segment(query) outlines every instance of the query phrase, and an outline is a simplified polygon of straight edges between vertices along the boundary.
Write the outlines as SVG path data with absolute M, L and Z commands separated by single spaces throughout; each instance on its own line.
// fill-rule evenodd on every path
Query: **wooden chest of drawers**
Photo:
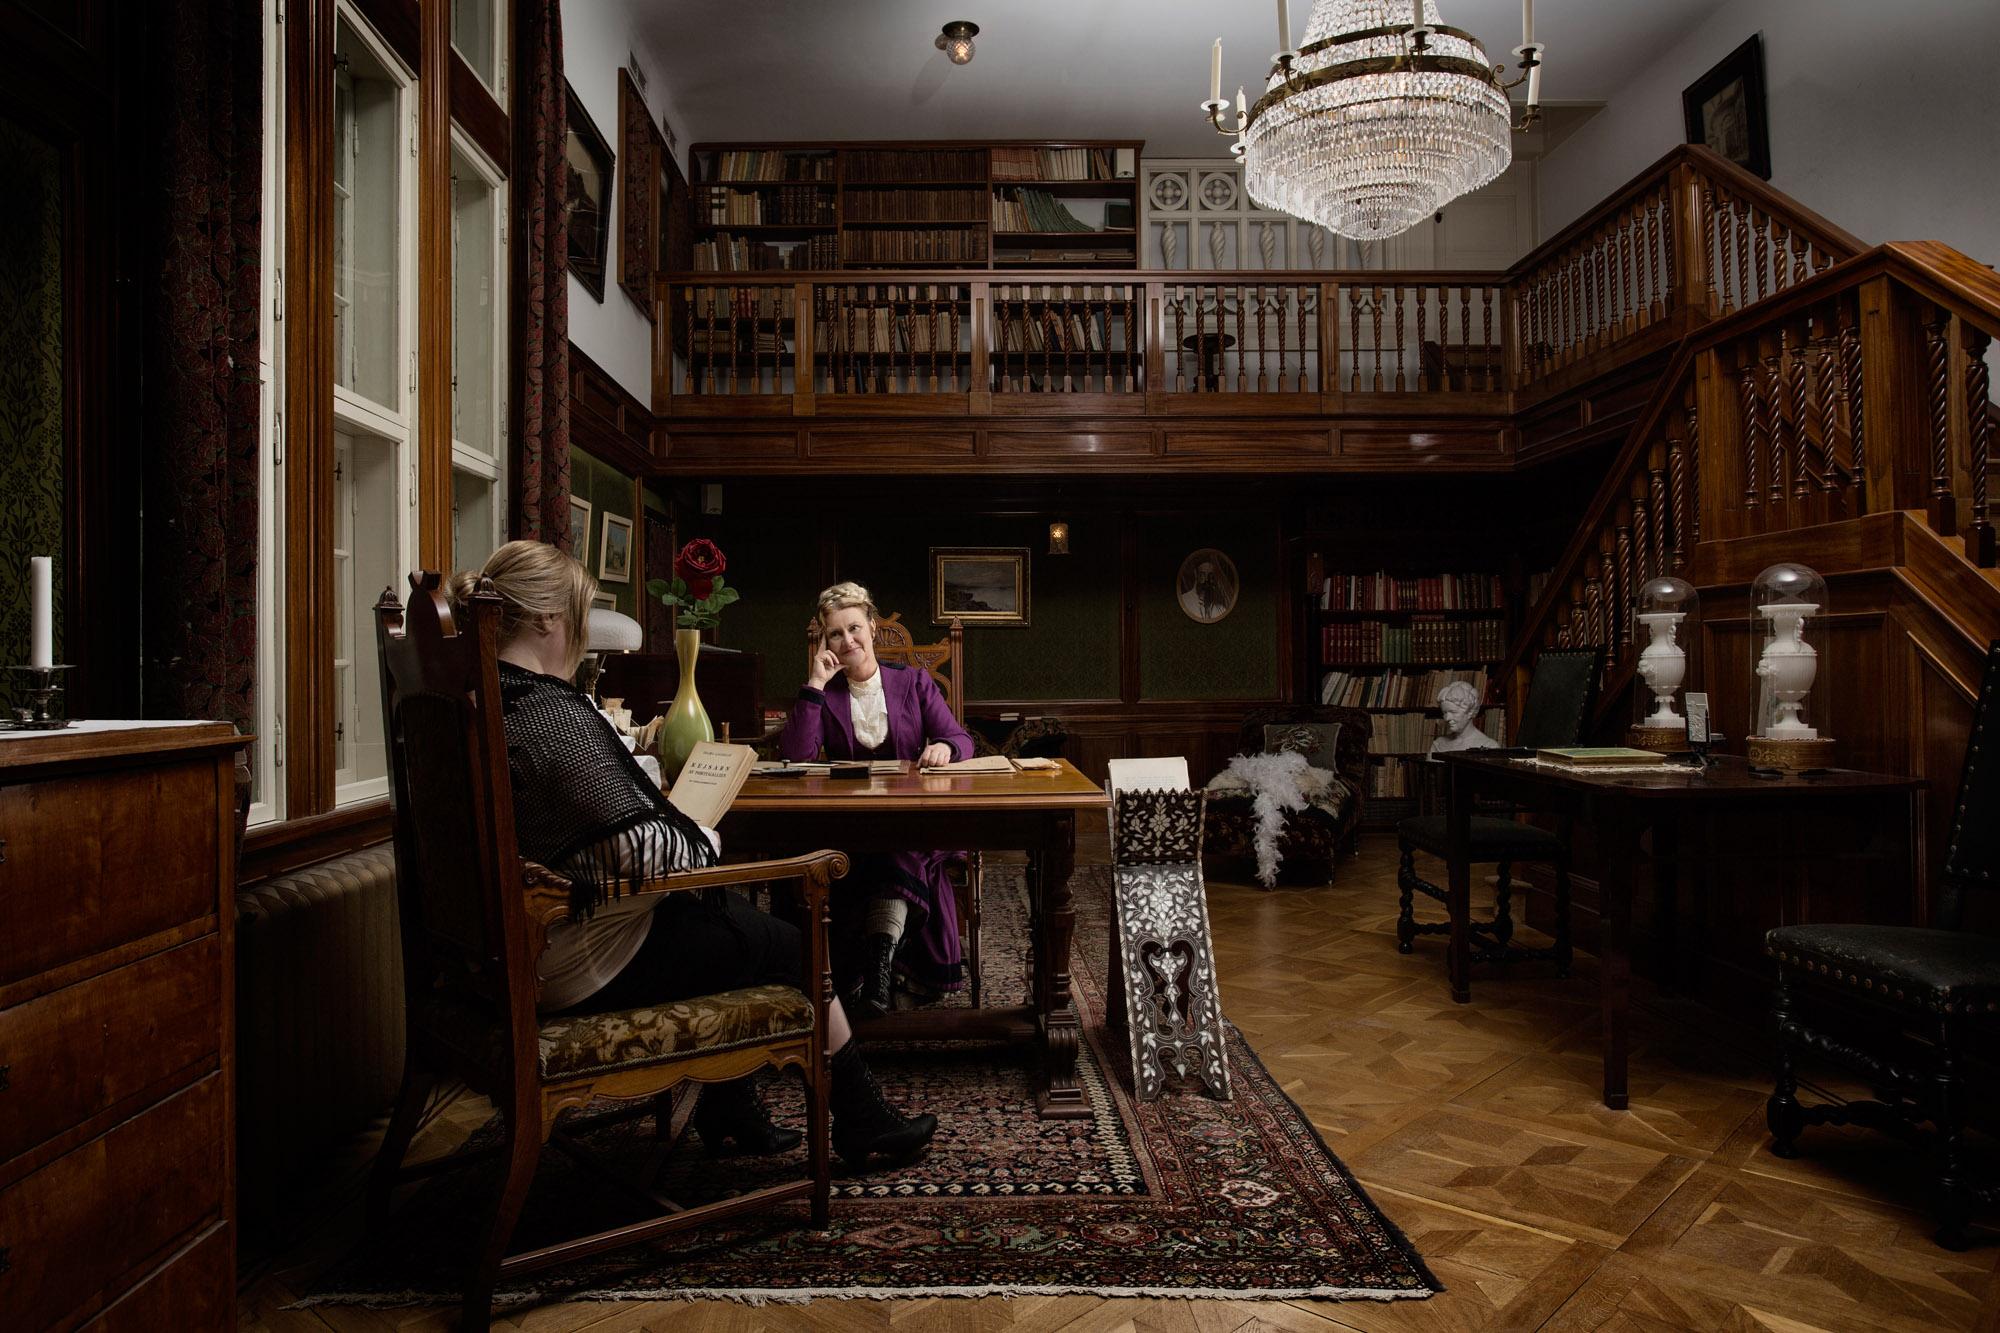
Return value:
M 9 1329 L 160 1327 L 233 1328 L 235 1320 L 232 976 L 233 764 L 244 739 L 223 723 L 0 736 L 0 1323 Z

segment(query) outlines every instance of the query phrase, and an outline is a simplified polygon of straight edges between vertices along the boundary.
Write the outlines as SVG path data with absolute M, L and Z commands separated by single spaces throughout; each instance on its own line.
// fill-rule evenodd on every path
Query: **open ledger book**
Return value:
M 1054 759 L 1036 758 L 1014 759 L 1005 755 L 988 755 L 960 760 L 941 765 L 925 766 L 920 771 L 924 773 L 998 773 L 1021 772 L 1058 772 L 1061 764 Z
M 750 746 L 701 741 L 692 749 L 680 773 L 667 793 L 669 803 L 700 824 L 712 828 L 717 826 L 739 792 L 755 761 L 755 752 Z

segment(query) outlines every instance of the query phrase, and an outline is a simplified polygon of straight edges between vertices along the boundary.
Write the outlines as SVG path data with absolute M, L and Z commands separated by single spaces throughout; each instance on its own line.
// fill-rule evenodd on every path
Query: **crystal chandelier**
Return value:
M 1315 0 L 1302 47 L 1292 51 L 1286 0 L 1279 0 L 1282 50 L 1274 55 L 1265 93 L 1248 109 L 1238 89 L 1235 125 L 1224 125 L 1220 85 L 1220 41 L 1212 52 L 1210 100 L 1201 105 L 1218 132 L 1238 136 L 1232 151 L 1244 158 L 1246 190 L 1254 201 L 1359 240 L 1379 239 L 1401 233 L 1455 198 L 1495 179 L 1512 161 L 1510 132 L 1538 119 L 1541 47 L 1532 41 L 1532 0 L 1524 0 L 1521 76 L 1508 84 L 1473 34 L 1443 25 L 1436 0 Z M 1507 89 L 1528 83 L 1528 104 L 1523 122 L 1513 125 Z

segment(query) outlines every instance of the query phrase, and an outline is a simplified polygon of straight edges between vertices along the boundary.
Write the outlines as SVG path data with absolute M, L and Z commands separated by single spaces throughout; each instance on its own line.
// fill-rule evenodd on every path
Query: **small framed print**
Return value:
M 602 608 L 608 610 L 616 610 L 616 595 L 600 590 L 592 595 L 591 601 L 593 608 Z
M 1684 705 L 1686 710 L 1687 738 L 1690 746 L 1704 746 L 1711 743 L 1709 701 L 1706 693 L 1690 692 L 1685 695 Z
M 1201 548 L 1189 554 L 1182 562 L 1176 576 L 1175 589 L 1177 601 L 1186 615 L 1200 624 L 1212 624 L 1226 617 L 1235 607 L 1240 587 L 1237 569 L 1230 557 L 1215 548 Z
M 602 515 L 599 556 L 598 577 L 602 583 L 628 583 L 631 578 L 634 524 L 631 518 L 605 511 Z
M 967 626 L 1024 627 L 1030 624 L 1029 551 L 1023 548 L 931 548 L 931 609 L 933 624 L 947 624 L 955 618 Z
M 593 508 L 589 501 L 572 493 L 569 498 L 570 518 L 568 542 L 564 548 L 566 552 L 588 568 L 588 556 L 591 549 L 591 520 Z

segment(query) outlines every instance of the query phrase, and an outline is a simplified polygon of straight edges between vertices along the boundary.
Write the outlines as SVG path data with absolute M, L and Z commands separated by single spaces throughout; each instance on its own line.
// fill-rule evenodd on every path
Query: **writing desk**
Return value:
M 1042 1048 L 1045 1084 L 1036 1095 L 1041 1116 L 1048 1119 L 1090 1118 L 1091 1113 L 1075 1077 L 1080 1025 L 1072 1002 L 1071 957 L 1075 915 L 1070 881 L 1074 867 L 1076 814 L 1105 807 L 1109 797 L 1065 760 L 1055 772 L 923 774 L 906 765 L 901 773 L 860 779 L 811 774 L 797 778 L 749 777 L 719 828 L 731 853 L 750 849 L 760 856 L 782 856 L 829 846 L 856 853 L 919 850 L 1026 851 L 1028 858 L 1032 971 L 1027 1005 L 977 1009 L 933 1009 L 893 1013 L 862 1026 L 876 1039 L 994 1038 L 1037 1041 Z
M 1886 862 L 1912 876 L 1917 793 L 1926 785 L 1921 779 L 1840 769 L 1809 775 L 1756 776 L 1741 757 L 1718 757 L 1703 770 L 1680 764 L 1608 771 L 1537 763 L 1487 750 L 1439 753 L 1446 766 L 1449 936 L 1448 973 L 1453 1000 L 1470 1002 L 1469 821 L 1476 798 L 1486 796 L 1589 823 L 1594 831 L 1599 857 L 1600 923 L 1598 954 L 1603 1030 L 1603 1101 L 1609 1109 L 1626 1109 L 1630 970 L 1629 941 L 1634 869 L 1642 833 L 1653 832 L 1656 894 L 1664 928 L 1670 932 L 1678 875 L 1678 824 L 1692 814 L 1723 811 L 1783 830 L 1786 815 L 1806 812 L 1868 822 Z M 1802 865 L 1825 854 L 1824 850 L 1790 841 L 1786 853 Z

